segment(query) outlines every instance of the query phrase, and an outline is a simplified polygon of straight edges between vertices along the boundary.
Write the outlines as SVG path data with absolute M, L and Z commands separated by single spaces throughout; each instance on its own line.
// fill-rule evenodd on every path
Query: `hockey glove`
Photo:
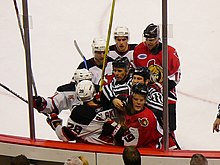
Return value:
M 49 125 L 50 125 L 53 130 L 56 130 L 54 129 L 58 126 L 56 125 L 62 125 L 62 119 L 60 119 L 56 113 L 52 113 L 51 115 L 50 113 L 50 119 L 49 116 L 46 120 Z
M 97 92 L 95 95 L 94 99 L 93 100 L 96 104 L 100 104 L 101 100 L 101 98 L 102 92 Z
M 110 135 L 114 137 L 115 145 L 122 146 L 124 145 L 124 141 L 122 139 L 122 135 L 123 137 L 125 133 L 128 129 L 125 127 L 124 127 L 112 120 L 107 121 L 105 124 L 104 122 L 102 134 L 108 136 Z
M 42 111 L 46 108 L 47 104 L 46 100 L 42 97 L 38 96 L 33 96 L 33 107 L 37 109 L 39 113 L 40 112 L 41 114 L 41 110 Z
M 109 121 L 105 122 L 102 128 L 103 129 L 102 133 L 105 135 L 112 135 L 114 137 L 120 129 L 121 127 L 121 125 L 112 120 L 107 120 Z

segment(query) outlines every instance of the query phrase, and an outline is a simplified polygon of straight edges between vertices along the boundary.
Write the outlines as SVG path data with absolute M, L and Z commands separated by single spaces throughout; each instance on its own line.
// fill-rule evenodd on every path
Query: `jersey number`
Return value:
M 82 130 L 82 127 L 81 126 L 72 124 L 73 123 L 68 123 L 68 128 L 69 128 L 74 132 L 79 135 Z

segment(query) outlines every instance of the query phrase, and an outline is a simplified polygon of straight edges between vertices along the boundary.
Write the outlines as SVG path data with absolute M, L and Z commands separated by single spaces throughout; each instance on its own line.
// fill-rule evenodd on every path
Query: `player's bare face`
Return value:
M 128 38 L 127 37 L 119 36 L 120 37 L 116 37 L 115 39 L 117 50 L 120 52 L 126 52 L 128 49 Z
M 146 38 L 145 42 L 148 48 L 151 50 L 156 47 L 159 43 L 159 38 Z
M 113 68 L 113 72 L 117 81 L 121 81 L 122 80 L 127 76 L 127 72 L 125 68 Z
M 139 83 L 144 84 L 144 77 L 143 77 L 139 75 L 133 75 L 132 81 L 132 85 L 135 85 L 133 84 Z
M 132 97 L 133 109 L 136 111 L 140 111 L 144 109 L 144 105 L 146 101 L 145 97 L 143 95 L 139 94 L 133 94 Z
M 103 63 L 105 51 L 95 51 L 94 59 L 97 65 L 102 65 Z

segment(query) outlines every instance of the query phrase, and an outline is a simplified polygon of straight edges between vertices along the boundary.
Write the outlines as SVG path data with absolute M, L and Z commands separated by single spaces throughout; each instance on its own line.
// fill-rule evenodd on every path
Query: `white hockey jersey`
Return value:
M 74 107 L 68 120 L 67 126 L 60 126 L 56 127 L 56 133 L 59 139 L 65 141 L 70 141 L 75 140 L 77 141 L 90 143 L 97 144 L 102 144 L 102 145 L 106 144 L 113 145 L 113 137 L 111 136 L 106 136 L 102 135 L 102 128 L 104 123 L 105 123 L 108 118 L 112 119 L 116 119 L 117 117 L 117 112 L 113 109 L 103 110 L 103 108 L 99 108 L 89 107 L 89 106 L 85 104 L 83 105 L 79 105 Z
M 102 65 L 97 65 L 94 60 L 94 58 L 91 58 L 87 60 L 86 61 L 89 71 L 92 73 L 92 81 L 96 87 L 96 90 L 100 89 L 99 88 L 102 72 Z M 112 78 L 113 78 L 112 71 L 113 70 L 112 65 L 112 61 L 114 61 L 113 59 L 107 56 L 107 60 L 106 60 L 107 62 L 105 70 L 105 74 L 103 75 L 105 75 L 104 79 L 107 83 L 111 82 Z M 84 62 L 81 62 L 77 69 L 79 69 L 86 68 Z
M 81 104 L 81 101 L 77 98 L 76 91 L 76 84 L 73 82 L 71 82 L 71 83 L 63 85 L 57 88 L 57 90 L 53 96 L 45 99 L 47 103 L 46 108 L 42 111 L 40 112 L 45 113 L 54 113 L 58 114 L 63 110 L 67 110 L 67 109 L 71 110 L 73 106 L 73 105 L 77 105 Z
M 122 57 L 126 57 L 128 58 L 130 63 L 132 67 L 134 67 L 133 60 L 134 62 L 133 58 L 133 54 L 134 48 L 138 45 L 136 44 L 128 44 L 128 50 L 125 52 L 119 52 L 117 49 L 115 44 L 113 46 L 112 44 L 109 48 L 109 51 L 108 56 L 112 58 L 113 59 L 115 59 L 120 56 Z

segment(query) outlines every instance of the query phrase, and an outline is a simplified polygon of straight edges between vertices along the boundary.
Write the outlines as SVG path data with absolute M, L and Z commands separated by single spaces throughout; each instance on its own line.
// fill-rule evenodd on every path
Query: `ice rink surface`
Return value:
M 220 27 L 220 4 L 219 0 L 206 1 L 202 0 L 193 0 L 178 1 L 170 0 L 168 6 L 168 15 L 169 33 L 168 44 L 176 48 L 181 61 L 182 77 L 181 82 L 177 85 L 178 94 L 177 113 L 178 127 L 176 133 L 177 139 L 182 149 L 191 150 L 220 150 L 220 133 L 212 133 L 212 125 L 217 113 L 217 105 L 220 101 L 220 86 L 219 82 L 220 78 L 220 51 L 219 47 Z M 92 57 L 91 47 L 91 43 L 94 37 L 102 37 L 106 38 L 112 1 L 108 0 L 88 0 L 84 1 L 78 0 L 34 0 L 29 2 L 29 12 L 31 24 L 30 36 L 31 42 L 31 53 L 32 67 L 37 88 L 38 94 L 42 96 L 52 96 L 58 86 L 63 84 L 69 82 L 77 66 L 82 60 L 75 48 L 73 44 L 73 40 L 77 40 L 80 47 L 87 58 Z M 27 99 L 26 72 L 25 56 L 16 16 L 13 1 L 2 0 L 0 3 L 0 71 L 0 82 L 23 97 Z M 119 25 L 124 25 L 128 27 L 131 34 L 130 43 L 138 43 L 142 42 L 142 33 L 146 26 L 151 23 L 162 24 L 161 5 L 161 0 L 116 0 L 113 24 L 113 29 Z M 26 103 L 14 96 L 4 89 L 0 87 L 0 122 L 0 133 L 14 135 L 29 137 L 29 126 L 28 107 Z M 58 140 L 54 132 L 47 124 L 45 120 L 45 116 L 36 112 L 35 116 L 36 138 Z M 69 114 L 68 110 L 62 112 L 61 116 L 65 121 Z M 17 0 L 20 13 L 22 16 L 22 5 L 21 0 Z M 109 44 L 115 43 L 112 36 Z

